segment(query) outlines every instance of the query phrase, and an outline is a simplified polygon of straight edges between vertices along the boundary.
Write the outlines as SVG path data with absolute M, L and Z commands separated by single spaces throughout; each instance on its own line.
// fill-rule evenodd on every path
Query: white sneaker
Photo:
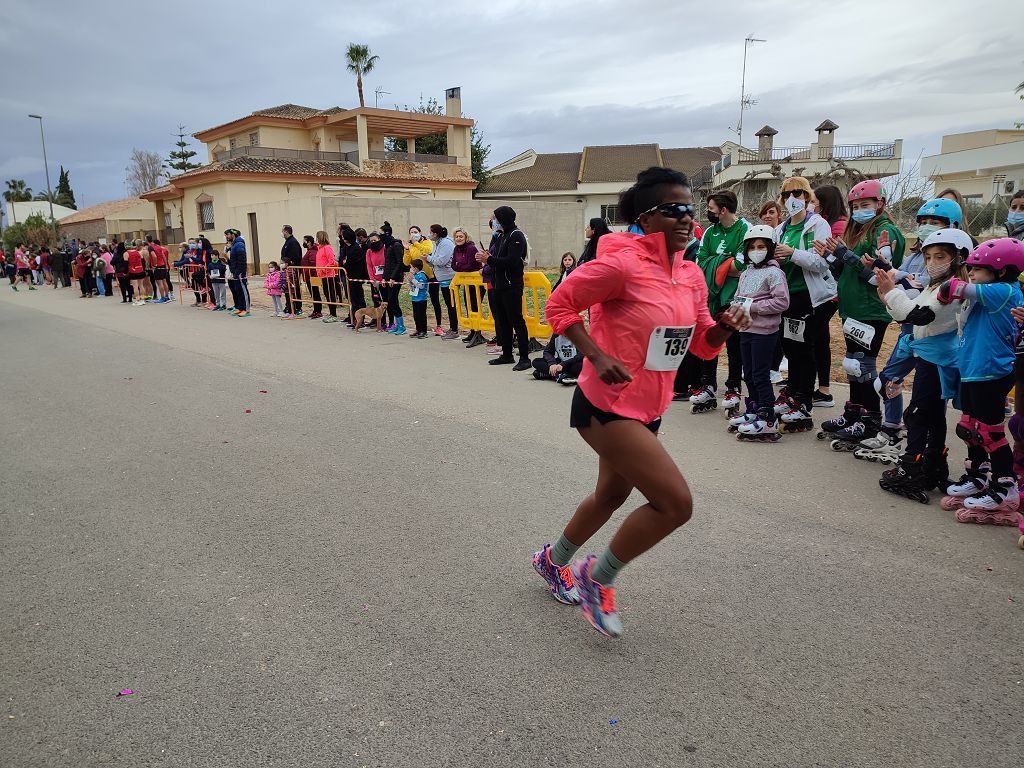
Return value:
M 783 379 L 781 372 L 777 370 L 772 370 L 770 373 L 770 383 L 774 385 L 780 383 Z
M 779 369 L 780 373 L 788 372 L 789 368 L 788 367 L 788 359 L 784 356 L 780 362 Z

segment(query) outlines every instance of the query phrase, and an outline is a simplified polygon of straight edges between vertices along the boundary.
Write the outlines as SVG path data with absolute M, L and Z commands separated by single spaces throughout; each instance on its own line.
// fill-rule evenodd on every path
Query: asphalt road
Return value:
M 949 512 L 884 495 L 877 487 L 878 468 L 832 452 L 808 435 L 790 436 L 777 445 L 741 445 L 725 433 L 721 413 L 696 416 L 677 406 L 666 416 L 663 440 L 695 488 L 695 520 L 627 569 L 617 585 L 627 633 L 618 643 L 596 634 L 576 610 L 552 602 L 528 563 L 532 551 L 555 534 L 595 478 L 596 460 L 567 425 L 570 390 L 485 365 L 486 355 L 453 342 L 352 334 L 339 324 L 228 317 L 177 306 L 135 308 L 110 299 L 80 300 L 74 291 L 9 292 L 0 296 L 0 385 L 3 398 L 0 515 L 0 766 L 64 766 L 1020 766 L 1022 758 L 1024 559 L 1013 530 L 957 525 Z M 597 551 L 611 538 L 609 529 L 590 544 Z

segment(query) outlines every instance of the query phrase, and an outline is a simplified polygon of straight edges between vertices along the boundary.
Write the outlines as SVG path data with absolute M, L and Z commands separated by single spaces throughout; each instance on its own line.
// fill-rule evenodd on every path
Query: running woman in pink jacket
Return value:
M 643 234 L 611 233 L 600 240 L 598 258 L 581 266 L 549 298 L 545 313 L 554 333 L 566 336 L 586 358 L 571 408 L 570 424 L 600 457 L 595 492 L 582 501 L 560 537 L 534 554 L 533 563 L 557 601 L 568 604 L 581 603 L 587 620 L 603 634 L 618 638 L 623 628 L 615 607 L 613 581 L 621 568 L 691 519 L 693 498 L 685 478 L 656 437 L 663 414 L 671 403 L 676 369 L 688 350 L 703 359 L 714 359 L 732 332 L 748 327 L 750 320 L 740 305 L 729 308 L 717 323 L 709 315 L 707 286 L 700 268 L 682 258 L 696 216 L 691 188 L 685 175 L 669 169 L 651 168 L 639 174 L 635 185 L 621 194 L 618 210 Z M 589 556 L 569 567 L 571 558 L 610 518 L 636 487 L 648 500 L 628 516 L 601 557 Z M 588 333 L 580 313 L 591 308 L 591 326 Z

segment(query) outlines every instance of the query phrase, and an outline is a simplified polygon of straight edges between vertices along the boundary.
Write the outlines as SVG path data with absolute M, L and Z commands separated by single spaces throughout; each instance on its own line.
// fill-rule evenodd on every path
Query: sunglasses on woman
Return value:
M 781 194 L 782 199 L 784 200 L 791 196 L 802 197 L 806 194 L 806 191 L 801 189 L 795 189 L 791 190 L 783 191 Z
M 656 212 L 667 218 L 671 218 L 679 220 L 687 216 L 694 218 L 696 213 L 695 205 L 688 203 L 664 203 L 652 207 L 641 214 L 651 214 Z

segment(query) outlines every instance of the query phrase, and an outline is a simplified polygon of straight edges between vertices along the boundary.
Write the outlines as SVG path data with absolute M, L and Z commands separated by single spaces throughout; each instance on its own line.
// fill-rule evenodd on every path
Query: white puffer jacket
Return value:
M 910 297 L 905 289 L 897 286 L 886 294 L 884 298 L 887 310 L 896 322 L 910 322 L 914 324 L 913 333 L 915 339 L 921 339 L 957 330 L 957 314 L 960 309 L 960 301 L 955 301 L 945 306 L 938 301 L 937 293 L 941 284 L 924 289 L 917 297 Z

